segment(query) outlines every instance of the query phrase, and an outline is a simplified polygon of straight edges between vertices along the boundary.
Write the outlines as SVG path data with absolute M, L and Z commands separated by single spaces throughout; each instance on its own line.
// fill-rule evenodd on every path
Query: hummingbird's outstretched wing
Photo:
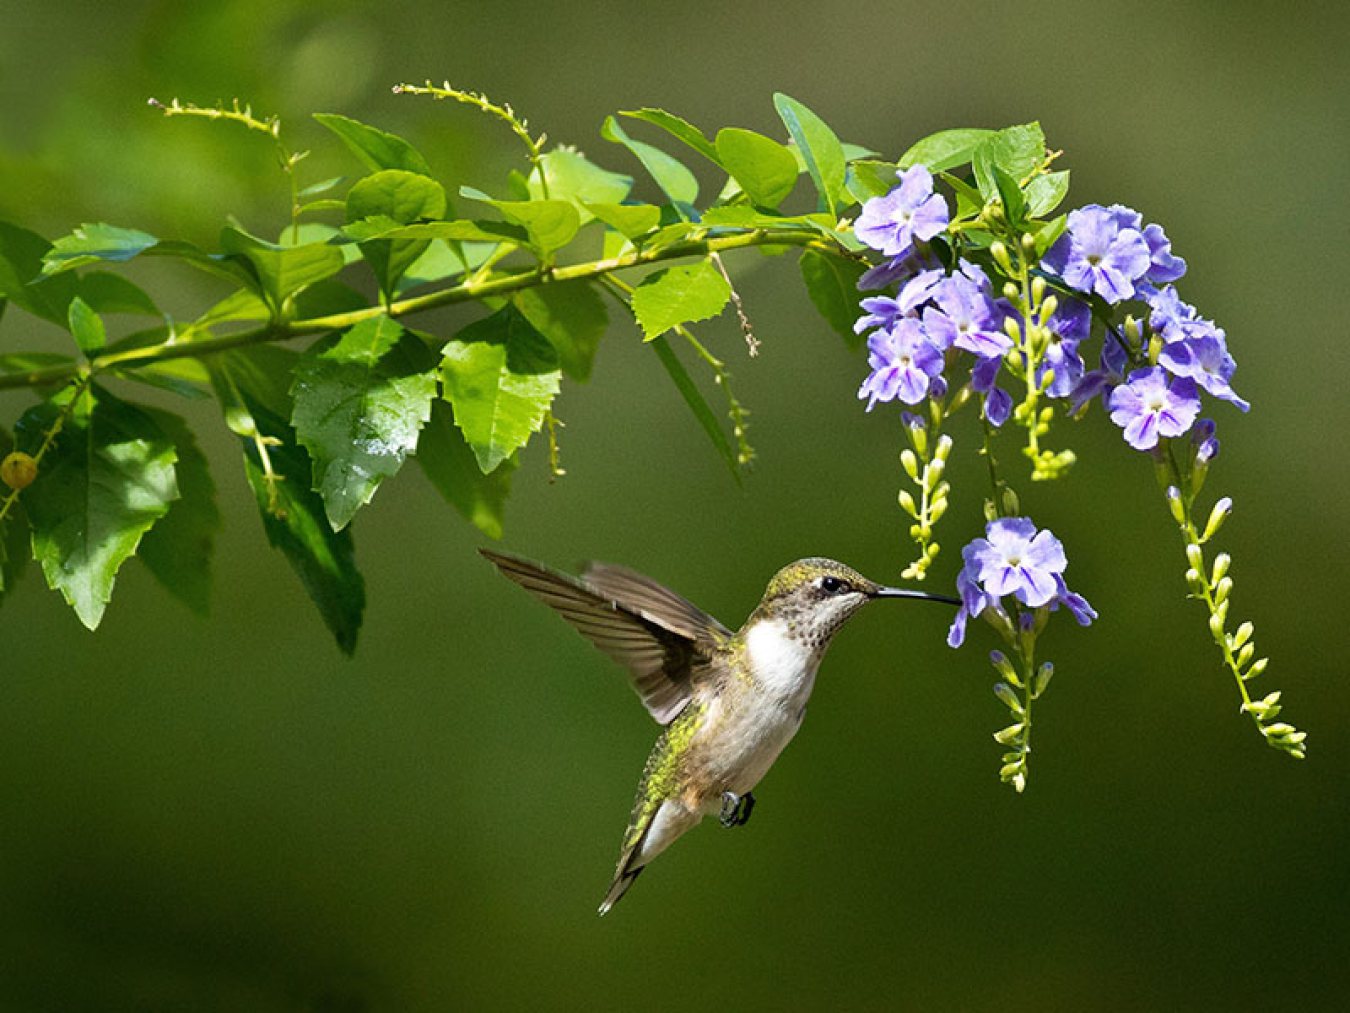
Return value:
M 675 719 L 690 700 L 695 669 L 701 668 L 722 638 L 731 636 L 730 631 L 687 601 L 636 573 L 617 567 L 593 565 L 581 580 L 521 558 L 485 549 L 479 549 L 500 571 L 559 613 L 598 648 L 628 670 L 642 702 L 657 722 L 665 726 Z

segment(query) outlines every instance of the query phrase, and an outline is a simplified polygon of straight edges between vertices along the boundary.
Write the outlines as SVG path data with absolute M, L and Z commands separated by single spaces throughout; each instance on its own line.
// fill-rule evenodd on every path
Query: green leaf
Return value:
M 349 190 L 346 206 L 346 216 L 349 223 L 376 217 L 406 226 L 425 219 L 440 219 L 446 211 L 446 195 L 440 184 L 426 176 L 401 170 L 382 170 L 359 181 Z M 383 295 L 390 297 L 402 275 L 426 249 L 427 239 L 410 240 L 402 239 L 364 242 L 360 246 L 362 254 L 371 266 Z
M 581 221 L 577 208 L 571 202 L 560 200 L 505 201 L 493 199 L 481 191 L 468 187 L 461 187 L 461 196 L 487 203 L 496 208 L 508 221 L 525 228 L 529 236 L 530 244 L 540 255 L 546 257 L 552 252 L 562 248 L 574 238 L 580 227 Z
M 90 306 L 77 295 L 71 302 L 68 311 L 68 325 L 76 344 L 87 357 L 91 357 L 102 349 L 106 343 L 106 331 L 102 321 Z
M 53 365 L 74 363 L 74 357 L 57 353 L 31 352 L 0 354 L 0 372 L 9 374 L 27 372 Z
M 1070 172 L 1065 170 L 1035 176 L 1026 186 L 1026 201 L 1030 214 L 1034 217 L 1041 217 L 1053 211 L 1066 197 L 1070 182 Z
M 754 204 L 773 209 L 785 199 L 795 186 L 798 174 L 796 159 L 787 148 L 775 141 L 753 131 L 736 128 L 723 128 L 716 136 L 716 150 L 722 164 Z
M 481 471 L 487 475 L 528 442 L 530 435 L 541 428 L 546 413 L 560 388 L 559 355 L 547 338 L 537 330 L 512 302 L 489 317 L 469 325 L 445 346 L 441 372 L 445 393 L 453 406 L 455 421 L 473 450 Z
M 989 170 L 994 178 L 1006 220 L 1011 228 L 1018 229 L 1023 225 L 1025 219 L 1026 205 L 1022 192 L 1016 180 L 995 164 Z
M 507 458 L 487 476 L 482 473 L 472 449 L 454 423 L 453 412 L 446 403 L 438 401 L 432 404 L 430 419 L 421 431 L 415 460 L 441 495 L 467 520 L 491 539 L 502 538 L 504 505 L 510 490 L 511 475 L 517 465 L 514 457 Z
M 5 518 L 0 521 L 0 604 L 5 595 L 14 587 L 25 569 L 31 553 L 28 521 L 20 499 L 16 499 Z M 8 455 L 14 448 L 13 440 L 9 433 L 0 428 L 0 459 Z
M 623 145 L 638 159 L 660 188 L 671 200 L 680 203 L 692 204 L 697 198 L 699 190 L 698 182 L 691 171 L 675 158 L 653 146 L 630 138 L 614 116 L 607 116 L 602 126 L 601 136 L 607 140 Z
M 204 616 L 209 612 L 211 563 L 215 539 L 222 522 L 215 500 L 216 490 L 205 459 L 184 419 L 168 412 L 146 407 L 145 411 L 174 444 L 177 456 L 175 471 L 180 498 L 172 503 L 167 513 L 143 538 L 137 555 L 163 587 L 196 613 Z
M 834 132 L 813 112 L 803 104 L 783 93 L 774 93 L 775 107 L 801 155 L 829 213 L 834 217 L 843 198 L 846 173 L 846 158 L 843 148 Z
M 532 287 L 516 293 L 513 299 L 517 307 L 529 322 L 550 341 L 558 353 L 562 370 L 570 378 L 581 381 L 589 379 L 596 349 L 607 328 L 608 322 L 607 305 L 595 286 L 583 279 Z
M 677 266 L 649 275 L 635 290 L 632 297 L 632 308 L 648 342 L 675 326 L 711 318 L 721 313 L 731 296 L 731 286 L 709 259 L 694 264 Z
M 351 327 L 333 342 L 324 342 L 308 351 L 294 370 L 292 426 L 313 461 L 313 488 L 322 496 L 329 523 L 335 531 L 347 526 L 358 509 L 370 501 L 382 481 L 396 473 L 417 444 L 419 430 L 427 420 L 436 391 L 436 377 L 431 366 L 419 370 L 408 353 L 397 347 L 405 332 L 392 318 L 382 315 Z
M 631 177 L 606 170 L 589 161 L 583 154 L 573 148 L 562 146 L 545 153 L 540 160 L 548 191 L 546 196 L 540 183 L 539 169 L 533 170 L 528 179 L 528 192 L 532 200 L 555 199 L 567 200 L 575 205 L 581 213 L 581 223 L 585 224 L 592 218 L 586 207 L 590 203 L 617 204 L 625 200 L 634 183 Z
M 973 153 L 972 163 L 979 188 L 986 200 L 998 195 L 997 181 L 990 167 L 995 166 L 1017 182 L 1032 175 L 1041 165 L 1045 157 L 1045 139 L 1039 123 L 1033 123 L 1005 128 L 996 132 L 981 143 Z
M 630 240 L 634 240 L 649 233 L 659 224 L 661 215 L 660 208 L 647 204 L 628 205 L 608 203 L 587 203 L 585 207 L 592 215 Z
M 939 131 L 916 142 L 904 153 L 899 162 L 900 167 L 908 168 L 916 164 L 922 164 L 935 174 L 942 171 L 957 167 L 971 161 L 976 149 L 994 135 L 994 131 L 983 128 L 959 128 Z
M 229 427 L 241 437 L 247 481 L 255 493 L 269 543 L 281 550 L 300 578 L 342 651 L 353 654 L 365 604 L 364 582 L 356 568 L 350 529 L 334 532 L 325 517 L 323 500 L 309 488 L 312 468 L 308 455 L 295 441 L 293 431 L 285 421 L 291 410 L 284 385 L 297 357 L 283 349 L 262 347 L 218 355 L 212 363 L 212 375 Z
M 338 247 L 325 244 L 312 244 L 290 247 L 267 242 L 230 226 L 221 232 L 221 246 L 226 253 L 237 257 L 252 268 L 253 286 L 275 309 L 279 309 L 287 298 L 308 285 L 338 273 L 344 265 L 343 255 Z
M 51 245 L 37 233 L 0 221 L 0 299 L 7 299 L 26 311 L 63 327 L 67 325 L 67 307 L 77 291 L 77 283 L 73 276 L 48 278 L 43 275 L 43 258 L 51 249 Z
M 847 190 L 860 204 L 879 196 L 883 196 L 899 185 L 896 163 L 871 160 L 862 160 L 848 164 Z
M 317 197 L 334 189 L 344 181 L 345 177 L 336 176 L 305 186 L 297 191 L 297 198 L 308 198 Z M 390 166 L 369 166 L 373 168 L 404 168 L 404 166 L 392 165 Z M 344 202 L 335 202 L 340 206 Z M 420 171 L 414 169 L 410 171 Z
M 698 422 L 739 483 L 740 477 L 737 465 L 737 455 L 714 413 L 665 338 L 659 336 L 649 341 L 660 361 Z
M 313 118 L 338 136 L 362 163 L 372 170 L 397 169 L 430 176 L 432 171 L 424 158 L 409 142 L 398 136 L 341 115 L 318 113 Z
M 817 233 L 830 229 L 835 220 L 825 213 L 790 216 L 767 213 L 745 205 L 711 207 L 703 215 L 700 224 L 705 227 L 730 226 L 745 228 L 785 228 L 804 226 Z
M 78 295 L 95 311 L 102 314 L 112 313 L 141 315 L 159 317 L 161 313 L 151 298 L 138 286 L 120 276 L 108 272 L 92 271 L 80 277 L 78 283 Z
M 521 227 L 504 222 L 463 220 L 419 223 L 408 225 L 401 224 L 385 216 L 377 216 L 348 224 L 341 230 L 344 236 L 361 242 L 378 239 L 468 241 L 499 243 L 507 242 L 523 246 L 530 242 L 529 234 Z
M 61 593 L 87 628 L 97 628 L 109 601 L 118 569 L 135 551 L 143 536 L 179 496 L 174 472 L 175 447 L 145 412 L 116 398 L 95 385 L 76 396 L 70 387 L 24 414 L 15 430 L 18 444 L 33 453 L 69 405 L 69 411 L 56 442 L 44 457 L 38 479 L 23 494 L 32 528 L 33 556 L 40 562 L 49 586 Z
M 704 135 L 700 129 L 678 116 L 657 108 L 644 108 L 637 110 L 620 111 L 621 116 L 646 122 L 661 128 L 717 165 L 721 166 L 720 157 L 715 145 Z
M 821 315 L 837 333 L 843 337 L 851 350 L 861 346 L 863 338 L 854 332 L 853 326 L 859 315 L 860 294 L 856 284 L 866 269 L 866 264 L 808 249 L 800 258 L 800 268 L 809 296 Z
M 57 239 L 44 258 L 43 274 L 50 275 L 98 261 L 127 262 L 157 245 L 159 241 L 157 237 L 139 230 L 118 227 L 104 223 L 85 223 L 67 236 Z

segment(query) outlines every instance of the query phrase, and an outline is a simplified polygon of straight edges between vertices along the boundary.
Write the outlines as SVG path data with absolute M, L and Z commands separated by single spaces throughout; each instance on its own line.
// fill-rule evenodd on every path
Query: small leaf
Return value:
M 1045 139 L 1039 124 L 1033 123 L 1005 128 L 985 139 L 972 154 L 972 164 L 980 191 L 987 200 L 999 195 L 996 179 L 990 168 L 996 166 L 1016 182 L 1031 176 L 1041 165 L 1045 156 Z
M 843 148 L 834 132 L 810 109 L 796 100 L 782 93 L 774 93 L 775 107 L 802 157 L 828 212 L 834 217 L 843 197 L 846 172 L 846 160 Z
M 959 128 L 939 131 L 920 140 L 911 146 L 898 161 L 901 168 L 909 168 L 916 164 L 922 164 L 935 174 L 941 171 L 958 167 L 970 161 L 979 146 L 994 135 L 995 131 L 983 128 Z
M 425 219 L 440 219 L 446 211 L 446 195 L 440 184 L 426 176 L 401 170 L 383 170 L 358 181 L 347 194 L 346 216 L 349 223 L 377 217 L 407 226 Z M 427 239 L 417 240 L 387 240 L 364 242 L 360 247 L 362 254 L 371 266 L 383 295 L 390 298 L 402 274 L 426 251 Z
M 800 258 L 800 268 L 809 296 L 821 315 L 837 333 L 841 335 L 850 349 L 858 349 L 864 338 L 854 332 L 854 324 L 860 314 L 857 283 L 866 269 L 865 264 L 812 250 L 806 250 Z
M 648 204 L 626 205 L 606 203 L 588 203 L 584 206 L 592 215 L 630 240 L 634 240 L 649 233 L 659 224 L 661 216 L 660 208 Z
M 0 221 L 0 300 L 8 300 L 26 311 L 63 327 L 67 325 L 67 307 L 77 291 L 77 282 L 73 276 L 45 277 L 43 273 L 44 256 L 51 250 L 51 245 L 37 233 Z
M 661 189 L 672 201 L 691 204 L 697 199 L 699 188 L 697 180 L 689 169 L 676 159 L 658 148 L 629 137 L 613 116 L 607 116 L 602 126 L 601 136 L 607 140 L 625 146 L 642 164 Z
M 665 338 L 658 336 L 649 343 L 687 405 L 738 483 L 740 482 L 736 452 L 714 413 Z
M 511 473 L 517 468 L 513 456 L 506 459 L 487 476 L 482 473 L 472 449 L 454 423 L 453 412 L 446 403 L 438 401 L 432 404 L 430 419 L 421 431 L 415 459 L 436 489 L 467 520 L 490 538 L 502 538 L 504 503 L 509 493 Z
M 221 524 L 221 517 L 215 502 L 216 489 L 206 461 L 186 423 L 179 417 L 168 412 L 146 408 L 146 412 L 175 445 L 177 457 L 175 471 L 180 498 L 172 503 L 167 513 L 143 538 L 137 555 L 163 587 L 196 613 L 204 616 L 209 612 L 211 563 L 215 539 Z
M 462 187 L 460 191 L 462 196 L 490 204 L 503 214 L 508 221 L 526 228 L 532 246 L 542 257 L 562 248 L 574 238 L 580 227 L 580 213 L 571 202 L 560 200 L 498 201 L 473 188 Z
M 581 152 L 569 147 L 559 147 L 543 154 L 541 164 L 548 191 L 546 196 L 540 183 L 539 170 L 533 170 L 527 181 L 529 197 L 534 200 L 552 199 L 569 201 L 580 210 L 583 226 L 591 219 L 586 206 L 591 203 L 618 204 L 625 200 L 634 184 L 631 177 L 606 170 L 589 161 Z
M 318 113 L 313 118 L 338 136 L 364 165 L 373 170 L 396 169 L 431 176 L 431 170 L 424 158 L 409 142 L 398 136 L 341 115 Z
M 730 285 L 710 261 L 704 260 L 691 265 L 676 266 L 650 275 L 635 289 L 632 298 L 632 308 L 648 342 L 675 326 L 711 318 L 721 313 L 732 295 Z
M 33 352 L 21 352 L 0 355 L 0 372 L 9 374 L 27 372 L 58 364 L 74 363 L 75 359 L 71 356 L 55 353 Z
M 529 244 L 529 235 L 522 227 L 502 222 L 458 220 L 454 221 L 428 222 L 405 225 L 385 216 L 377 216 L 348 224 L 340 231 L 346 238 L 362 241 L 387 239 L 400 240 L 430 240 L 487 242 L 495 244 L 505 242 L 523 246 Z
M 539 286 L 522 290 L 513 297 L 516 306 L 530 323 L 549 340 L 558 353 L 563 372 L 572 379 L 584 381 L 589 378 L 596 349 L 607 328 L 608 316 L 606 304 L 596 287 L 583 279 Z
M 133 555 L 144 534 L 164 514 L 179 494 L 174 475 L 175 447 L 145 412 L 112 396 L 95 385 L 79 393 L 55 443 L 44 458 L 39 476 L 23 497 L 33 530 L 34 557 L 40 562 L 50 588 L 58 589 L 88 629 L 97 628 L 111 596 L 116 574 L 126 559 Z M 28 410 L 15 429 L 18 444 L 33 453 L 75 395 L 69 387 L 52 400 Z
M 71 302 L 68 311 L 69 328 L 78 347 L 88 358 L 99 351 L 106 345 L 106 332 L 101 318 L 77 295 Z
M 1069 188 L 1070 174 L 1069 170 L 1065 170 L 1035 176 L 1026 186 L 1026 199 L 1030 214 L 1038 218 L 1050 213 L 1064 200 Z
M 58 239 L 44 258 L 43 274 L 50 275 L 98 261 L 123 262 L 128 261 L 157 245 L 159 241 L 157 237 L 139 230 L 118 227 L 103 223 L 85 223 L 69 235 Z
M 140 287 L 120 276 L 107 272 L 91 271 L 80 277 L 78 283 L 78 295 L 95 311 L 101 314 L 118 313 L 160 317 L 161 313 L 151 298 Z
M 326 520 L 322 499 L 309 488 L 312 466 L 306 452 L 295 442 L 293 430 L 285 422 L 291 411 L 285 385 L 297 356 L 273 346 L 219 354 L 212 363 L 212 375 L 229 427 L 241 437 L 247 481 L 255 494 L 269 543 L 281 550 L 300 578 L 342 651 L 353 654 L 365 604 L 364 582 L 356 567 L 350 529 L 334 532 Z
M 257 291 L 265 297 L 273 307 L 279 309 L 286 299 L 308 285 L 338 273 L 344 266 L 343 256 L 338 247 L 320 243 L 289 247 L 267 242 L 232 227 L 225 227 L 221 234 L 221 246 L 226 253 L 237 257 L 252 268 L 252 278 Z
M 785 199 L 795 186 L 798 174 L 796 159 L 787 148 L 775 141 L 753 131 L 736 128 L 723 128 L 716 136 L 716 149 L 721 163 L 755 205 L 773 209 Z
M 715 146 L 699 129 L 682 118 L 661 109 L 651 108 L 644 108 L 638 110 L 620 111 L 621 116 L 646 122 L 659 127 L 716 164 L 721 165 L 719 154 Z
M 896 163 L 870 160 L 851 162 L 848 168 L 847 190 L 860 203 L 879 196 L 883 196 L 899 185 Z
M 558 354 L 552 345 L 511 302 L 489 317 L 469 325 L 445 346 L 441 373 L 445 392 L 453 407 L 455 420 L 475 454 L 481 471 L 487 475 L 528 442 L 530 435 L 541 428 L 545 415 L 560 387 L 561 373 Z
M 333 342 L 319 344 L 306 353 L 294 370 L 292 426 L 313 461 L 313 487 L 322 497 L 329 522 L 335 531 L 347 526 L 358 509 L 370 501 L 381 482 L 399 471 L 407 455 L 416 449 L 420 427 L 426 422 L 436 391 L 436 378 L 429 362 L 420 370 L 409 353 L 398 348 L 404 330 L 391 318 L 382 315 L 353 326 Z

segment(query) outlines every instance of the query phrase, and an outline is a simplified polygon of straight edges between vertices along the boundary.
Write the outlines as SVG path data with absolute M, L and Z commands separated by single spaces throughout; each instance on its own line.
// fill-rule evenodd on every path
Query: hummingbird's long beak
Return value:
M 871 598 L 891 598 L 898 599 L 902 598 L 928 600 L 958 606 L 962 604 L 961 599 L 909 589 L 892 587 L 880 587 L 870 594 Z

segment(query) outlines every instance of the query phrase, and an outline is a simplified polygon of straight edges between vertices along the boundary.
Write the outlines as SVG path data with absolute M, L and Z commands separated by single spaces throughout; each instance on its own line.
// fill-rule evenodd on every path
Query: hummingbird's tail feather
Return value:
M 603 917 L 627 891 L 646 866 L 639 866 L 618 873 L 598 909 L 598 914 Z

